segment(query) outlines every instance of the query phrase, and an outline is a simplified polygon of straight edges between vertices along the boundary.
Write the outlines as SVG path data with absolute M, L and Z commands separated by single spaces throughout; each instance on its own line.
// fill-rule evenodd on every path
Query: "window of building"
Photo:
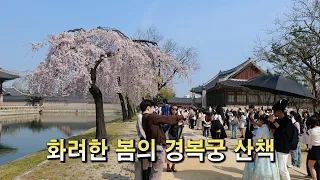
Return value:
M 252 104 L 257 104 L 258 102 L 258 95 L 249 95 L 249 103 Z
M 259 95 L 259 98 L 260 104 L 265 104 L 266 102 L 266 96 L 264 95 Z
M 233 105 L 235 102 L 235 96 L 233 92 L 229 92 L 228 95 L 228 104 L 229 104 Z
M 237 94 L 237 103 L 240 104 L 246 104 L 246 95 L 240 94 L 241 95 Z

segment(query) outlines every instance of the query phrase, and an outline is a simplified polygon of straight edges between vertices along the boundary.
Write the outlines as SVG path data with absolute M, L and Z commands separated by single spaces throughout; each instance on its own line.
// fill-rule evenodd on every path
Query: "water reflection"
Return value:
M 12 147 L 1 144 L 1 141 L 0 144 L 0 157 L 5 155 L 6 154 L 16 152 L 17 150 L 16 148 L 12 148 Z M 0 137 L 1 139 L 2 125 L 2 124 L 0 124 Z
M 26 155 L 43 149 L 46 147 L 46 143 L 52 138 L 67 138 L 71 136 L 76 135 L 93 127 L 95 127 L 95 116 L 91 115 L 61 114 L 53 114 L 51 115 L 45 114 L 43 115 L 33 116 L 29 117 L 21 116 L 1 118 L 0 121 L 0 165 L 1 165 L 14 160 L 22 157 Z M 105 121 L 110 121 L 115 119 L 116 115 L 112 116 L 106 116 Z

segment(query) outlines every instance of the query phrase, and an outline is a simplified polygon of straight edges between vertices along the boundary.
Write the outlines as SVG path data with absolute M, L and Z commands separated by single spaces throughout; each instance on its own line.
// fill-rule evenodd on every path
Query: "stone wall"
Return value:
M 40 109 L 42 113 L 80 113 L 78 114 L 84 113 L 88 113 L 90 114 L 95 113 L 95 104 L 89 103 L 72 103 L 56 102 L 50 103 L 52 102 L 47 102 L 43 103 L 43 106 L 26 106 L 26 102 L 4 102 L 0 108 L 0 116 L 3 115 L 8 115 L 29 114 L 39 114 Z M 115 113 L 119 113 L 121 112 L 121 108 L 120 104 L 104 104 L 104 110 L 105 114 Z
M 42 111 L 43 107 L 39 106 L 0 106 L 0 116 L 16 115 L 27 114 L 39 114 L 40 111 Z
M 91 103 L 73 103 L 55 102 L 44 102 L 43 104 L 44 110 L 95 110 L 95 104 Z M 111 110 L 109 109 L 116 110 L 121 110 L 121 108 L 120 104 L 104 104 L 104 109 L 107 110 L 105 109 Z
M 95 110 L 95 104 L 91 103 L 74 103 L 56 102 L 44 102 L 43 104 L 44 110 Z M 3 102 L 2 106 L 26 106 L 26 102 Z M 121 108 L 120 104 L 104 104 L 104 109 L 108 109 L 121 110 Z

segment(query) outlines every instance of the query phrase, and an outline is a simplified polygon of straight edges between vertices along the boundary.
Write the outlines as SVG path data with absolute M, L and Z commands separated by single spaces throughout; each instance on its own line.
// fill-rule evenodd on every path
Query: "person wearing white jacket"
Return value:
M 142 125 L 142 113 L 141 111 L 138 115 L 137 121 L 136 123 L 136 127 L 137 133 L 140 139 L 140 140 L 144 140 L 146 139 L 146 135 Z M 143 158 L 141 162 L 142 166 L 142 172 L 144 171 L 148 172 L 146 171 L 151 171 L 152 166 L 152 162 L 149 162 L 147 158 Z M 143 176 L 145 176 L 144 174 Z

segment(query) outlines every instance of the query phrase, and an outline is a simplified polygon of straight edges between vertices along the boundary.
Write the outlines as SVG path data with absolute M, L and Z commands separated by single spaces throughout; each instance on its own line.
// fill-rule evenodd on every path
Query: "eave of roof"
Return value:
M 203 86 L 199 85 L 200 86 L 191 88 L 190 92 L 201 93 L 202 91 Z
M 192 104 L 193 98 L 180 98 L 176 97 L 174 98 L 168 99 L 168 103 L 171 104 Z M 197 104 L 201 103 L 201 98 L 195 98 L 195 103 Z
M 13 86 L 11 87 L 3 87 L 3 89 L 4 89 L 6 93 L 10 93 L 11 96 L 19 96 L 21 95 L 24 96 L 22 95 L 26 96 L 30 96 L 30 94 L 27 94 L 20 91 L 14 87 Z M 11 92 L 13 92 L 15 93 L 11 94 Z M 13 91 L 17 91 L 15 92 Z
M 0 80 L 4 80 L 2 81 L 9 80 L 14 80 L 12 79 L 20 78 L 20 76 L 18 74 L 5 70 L 1 68 L 0 69 Z

